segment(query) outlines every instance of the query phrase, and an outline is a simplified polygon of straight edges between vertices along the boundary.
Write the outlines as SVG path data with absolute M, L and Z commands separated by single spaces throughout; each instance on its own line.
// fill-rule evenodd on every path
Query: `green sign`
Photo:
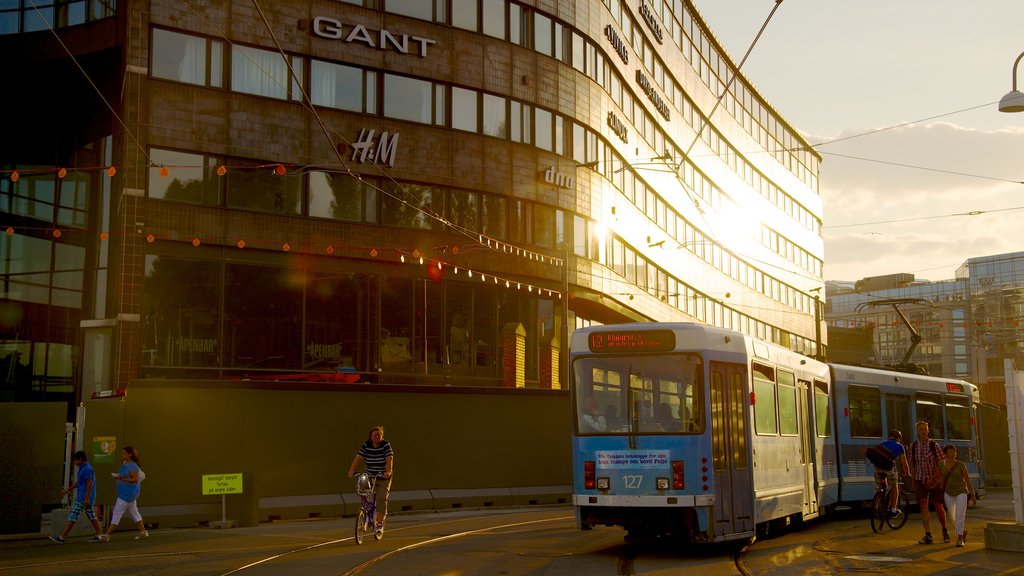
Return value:
M 93 436 L 93 453 L 90 460 L 94 464 L 115 464 L 118 460 L 117 441 L 116 436 Z
M 214 474 L 202 476 L 202 495 L 208 495 L 231 494 L 238 494 L 243 492 L 243 477 L 242 473 L 233 473 L 229 474 Z

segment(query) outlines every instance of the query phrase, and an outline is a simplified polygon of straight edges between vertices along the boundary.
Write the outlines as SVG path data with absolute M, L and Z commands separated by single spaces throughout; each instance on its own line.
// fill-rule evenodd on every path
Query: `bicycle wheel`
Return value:
M 877 491 L 872 501 L 870 511 L 870 519 L 873 532 L 878 533 L 882 532 L 886 522 L 888 496 L 887 492 Z
M 362 544 L 367 531 L 367 526 L 365 510 L 361 507 L 356 517 L 355 532 L 355 539 L 357 544 Z
M 897 516 L 889 517 L 887 518 L 886 522 L 889 527 L 894 530 L 898 530 L 906 524 L 909 513 L 910 499 L 910 495 L 907 490 L 901 487 L 897 503 L 897 509 L 901 512 Z

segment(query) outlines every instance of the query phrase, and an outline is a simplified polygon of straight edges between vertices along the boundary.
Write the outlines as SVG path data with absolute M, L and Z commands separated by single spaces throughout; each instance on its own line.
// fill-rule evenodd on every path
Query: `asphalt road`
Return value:
M 1024 553 L 986 551 L 983 539 L 984 525 L 991 520 L 1013 520 L 1013 510 L 1008 491 L 994 492 L 968 513 L 968 544 L 964 549 L 942 544 L 916 545 L 922 533 L 919 514 L 913 513 L 904 529 L 874 534 L 864 513 L 845 512 L 763 537 L 744 549 L 733 546 L 685 546 L 673 541 L 625 542 L 623 530 L 606 528 L 578 532 L 574 527 L 571 508 L 565 506 L 453 511 L 442 513 L 392 515 L 383 540 L 354 543 L 352 517 L 266 524 L 254 527 L 226 529 L 201 528 L 152 530 L 150 538 L 136 541 L 132 531 L 116 533 L 110 543 L 90 543 L 82 536 L 60 546 L 39 535 L 0 537 L 0 575 L 16 574 L 20 576 L 137 574 L 186 576 L 341 575 L 517 576 L 698 574 L 705 576 L 746 574 L 767 575 L 882 573 L 955 575 L 1024 574 Z

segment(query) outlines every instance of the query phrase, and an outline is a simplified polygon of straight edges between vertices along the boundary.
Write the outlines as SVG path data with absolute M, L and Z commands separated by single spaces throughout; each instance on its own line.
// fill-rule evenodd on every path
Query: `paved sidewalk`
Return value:
M 1024 574 L 1024 553 L 987 549 L 985 541 L 985 528 L 991 522 L 1014 524 L 1013 492 L 1008 488 L 992 488 L 977 506 L 968 508 L 966 526 L 968 538 L 965 547 L 956 547 L 952 519 L 947 524 L 951 537 L 950 543 L 944 545 L 940 526 L 933 512 L 931 520 L 934 543 L 930 545 L 917 544 L 924 532 L 920 514 L 916 510 L 909 515 L 906 525 L 896 531 L 886 528 L 881 534 L 872 532 L 867 514 L 857 512 L 807 524 L 805 528 L 755 543 L 743 558 L 744 572 L 749 575 L 765 576 L 852 573 L 878 573 L 911 576 L 940 574 L 944 576 L 982 576 L 1012 574 Z

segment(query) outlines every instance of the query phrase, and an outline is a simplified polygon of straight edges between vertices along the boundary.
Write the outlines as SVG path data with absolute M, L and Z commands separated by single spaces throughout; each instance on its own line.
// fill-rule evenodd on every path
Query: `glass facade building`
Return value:
M 17 134 L 0 144 L 3 289 L 0 299 L 0 353 L 7 361 L 4 399 L 76 398 L 123 388 L 134 378 L 277 380 L 562 388 L 567 332 L 578 326 L 634 320 L 691 320 L 732 328 L 813 355 L 823 346 L 815 290 L 823 287 L 819 156 L 737 70 L 688 0 L 598 0 L 561 5 L 507 0 L 357 0 L 330 2 L 231 2 L 210 6 L 168 2 L 57 3 L 40 13 L 19 2 L 0 8 L 0 47 L 18 56 L 26 76 L 13 96 Z
M 934 282 L 914 280 L 913 274 L 901 274 L 864 279 L 851 286 L 829 282 L 825 317 L 829 327 L 873 327 L 876 359 L 883 364 L 900 364 L 910 344 L 910 333 L 890 304 L 883 303 L 892 299 L 916 300 L 899 306 L 922 339 L 909 361 L 926 367 L 931 374 L 970 380 L 978 384 L 984 399 L 996 403 L 1005 403 L 1004 378 L 1004 360 L 1012 359 L 1018 367 L 1024 366 L 1024 331 L 1020 328 L 1024 317 L 1024 251 L 968 259 L 956 270 L 955 279 Z

